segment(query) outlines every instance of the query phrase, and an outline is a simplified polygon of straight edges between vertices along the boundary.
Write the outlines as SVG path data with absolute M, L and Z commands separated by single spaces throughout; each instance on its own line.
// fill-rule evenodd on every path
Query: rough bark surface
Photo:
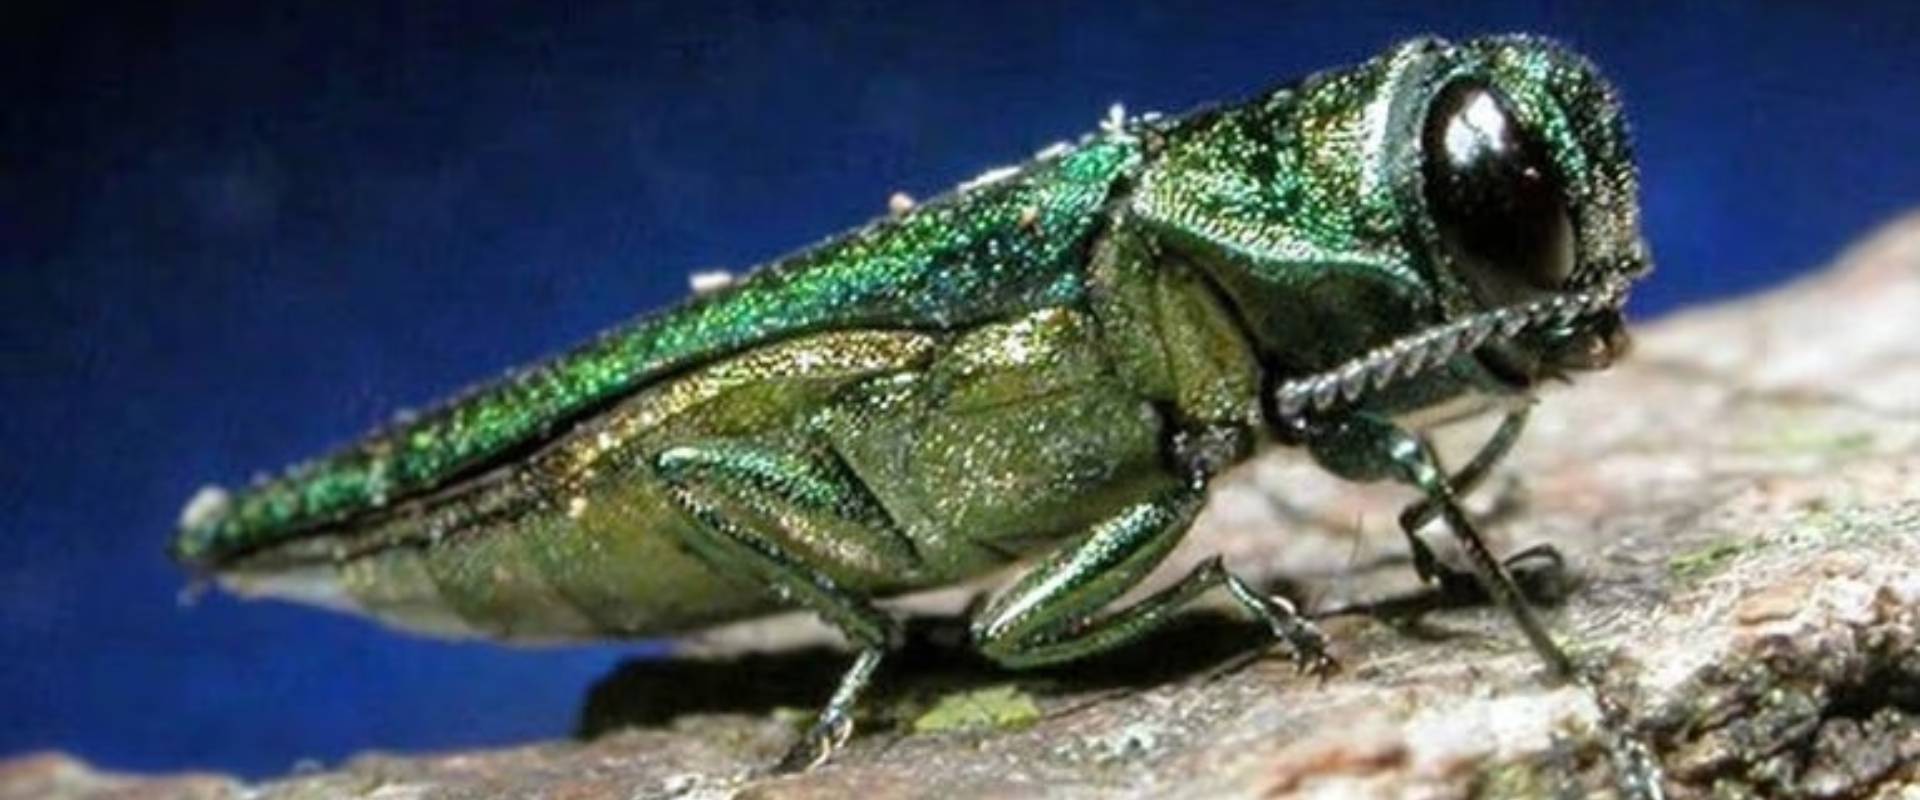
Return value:
M 104 774 L 61 754 L 0 761 L 0 798 L 77 797 L 683 797 L 1510 797 L 1606 795 L 1612 786 L 1589 698 L 1577 688 L 1549 686 L 1504 615 L 1484 606 L 1451 604 L 1416 584 L 1392 520 L 1404 493 L 1346 487 L 1276 457 L 1252 465 L 1218 492 L 1198 532 L 1176 557 L 1189 562 L 1214 552 L 1316 610 L 1346 669 L 1326 681 L 1302 676 L 1245 621 L 1207 614 L 1123 653 L 1068 669 L 1017 675 L 992 670 L 953 646 L 954 624 L 933 619 L 868 702 L 861 733 L 833 764 L 801 776 L 763 776 L 845 662 L 808 621 L 787 618 L 710 637 L 676 661 L 631 664 L 598 684 L 584 703 L 581 740 L 436 756 L 365 755 L 335 769 L 249 785 L 218 775 L 151 777 Z M 1630 361 L 1543 397 L 1532 428 L 1500 476 L 1474 498 L 1500 548 L 1551 542 L 1568 557 L 1566 580 L 1539 582 L 1553 630 L 1587 659 L 1603 660 L 1664 765 L 1672 797 L 1920 798 L 1920 216 L 1891 225 L 1820 274 L 1766 295 L 1682 313 L 1642 327 Z M 918 609 L 954 609 L 977 589 L 920 599 Z M 1457 459 L 1485 425 L 1441 437 Z

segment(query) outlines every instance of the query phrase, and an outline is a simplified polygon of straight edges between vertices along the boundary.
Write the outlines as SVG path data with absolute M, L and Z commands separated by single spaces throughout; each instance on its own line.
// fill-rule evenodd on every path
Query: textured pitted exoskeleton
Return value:
M 980 608 L 972 630 L 978 649 L 1010 668 L 1069 661 L 1142 637 L 1199 594 L 1223 588 L 1314 670 L 1330 665 L 1321 636 L 1284 600 L 1266 595 L 1215 558 L 1142 602 L 1107 608 L 1150 573 L 1190 526 L 1215 475 L 1267 446 L 1301 447 L 1343 478 L 1403 482 L 1423 496 L 1401 519 L 1423 578 L 1449 577 L 1416 533 L 1437 515 L 1463 543 L 1473 577 L 1510 611 L 1554 671 L 1573 670 L 1457 504 L 1518 439 L 1534 386 L 1569 371 L 1605 367 L 1624 345 L 1619 309 L 1649 262 L 1638 232 L 1635 178 L 1618 103 L 1588 62 L 1542 39 L 1510 37 L 1466 41 L 1414 40 L 1359 66 L 1317 74 L 1241 102 L 1173 118 L 1120 116 L 1092 135 L 795 254 L 236 494 L 206 490 L 185 511 L 175 554 L 239 592 L 287 597 L 350 609 L 429 633 L 527 640 L 664 635 L 799 605 L 841 629 L 859 656 L 788 766 L 815 764 L 848 735 L 851 706 L 900 633 L 872 601 L 1030 560 L 1030 571 Z M 1444 409 L 1508 409 L 1506 421 L 1472 462 L 1450 477 L 1421 437 L 1421 423 Z

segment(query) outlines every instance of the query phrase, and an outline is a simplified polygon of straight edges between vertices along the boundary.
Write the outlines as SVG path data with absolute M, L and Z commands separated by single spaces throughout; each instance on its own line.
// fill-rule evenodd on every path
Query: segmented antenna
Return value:
M 1276 408 L 1283 418 L 1295 418 L 1309 411 L 1324 411 L 1340 403 L 1353 403 L 1366 393 L 1431 370 L 1495 338 L 1510 339 L 1530 329 L 1564 325 L 1580 317 L 1621 307 L 1626 301 L 1628 284 L 1623 280 L 1585 291 L 1558 295 L 1520 305 L 1480 313 L 1420 331 L 1370 351 L 1335 368 L 1284 383 L 1276 391 Z

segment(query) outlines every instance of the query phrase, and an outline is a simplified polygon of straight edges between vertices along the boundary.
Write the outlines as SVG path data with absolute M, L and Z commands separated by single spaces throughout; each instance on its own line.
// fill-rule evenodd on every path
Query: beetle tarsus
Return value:
M 861 695 L 873 679 L 876 670 L 886 652 L 876 647 L 861 651 L 842 678 L 833 695 L 815 720 L 774 768 L 776 775 L 807 771 L 825 762 L 850 738 L 854 728 L 853 711 Z
M 1328 651 L 1326 637 L 1313 623 L 1300 614 L 1291 602 L 1281 597 L 1258 592 L 1237 576 L 1225 570 L 1216 556 L 1209 564 L 1220 571 L 1222 580 L 1237 600 L 1268 625 L 1273 634 L 1288 645 L 1293 661 L 1302 673 L 1324 678 L 1339 671 L 1341 665 Z
M 1550 543 L 1538 543 L 1502 557 L 1501 562 L 1524 598 L 1537 605 L 1557 605 L 1567 594 L 1570 580 L 1564 555 Z M 1474 573 L 1456 568 L 1436 559 L 1431 572 L 1422 576 L 1424 582 L 1435 585 L 1442 606 L 1461 606 L 1487 602 L 1490 598 Z

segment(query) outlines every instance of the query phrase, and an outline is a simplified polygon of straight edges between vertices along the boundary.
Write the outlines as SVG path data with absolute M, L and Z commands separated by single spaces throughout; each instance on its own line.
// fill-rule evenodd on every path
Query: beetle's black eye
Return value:
M 1446 86 L 1430 104 L 1423 131 L 1425 201 L 1445 248 L 1485 302 L 1501 304 L 1525 297 L 1528 293 L 1561 288 L 1574 268 L 1574 240 L 1564 186 L 1547 150 L 1537 136 L 1522 127 L 1500 90 L 1476 79 L 1457 79 Z

